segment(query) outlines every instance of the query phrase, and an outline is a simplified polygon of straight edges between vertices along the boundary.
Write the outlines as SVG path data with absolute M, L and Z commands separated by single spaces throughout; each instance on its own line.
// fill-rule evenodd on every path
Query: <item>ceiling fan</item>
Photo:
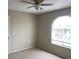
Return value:
M 45 0 L 32 0 L 35 2 L 28 2 L 24 0 L 20 1 L 23 3 L 27 3 L 33 5 L 25 8 L 28 9 L 33 7 L 37 10 L 38 10 L 40 9 L 38 8 L 43 9 L 39 7 L 42 6 L 50 6 L 54 4 L 46 3 L 43 4 L 42 2 Z

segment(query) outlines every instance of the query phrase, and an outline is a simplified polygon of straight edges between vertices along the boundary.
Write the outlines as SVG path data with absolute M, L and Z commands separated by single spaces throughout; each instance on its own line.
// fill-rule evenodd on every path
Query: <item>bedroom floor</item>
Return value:
M 33 49 L 30 49 L 18 52 L 10 54 L 9 53 L 8 59 L 63 59 L 59 57 L 47 52 L 36 48 L 31 48 Z

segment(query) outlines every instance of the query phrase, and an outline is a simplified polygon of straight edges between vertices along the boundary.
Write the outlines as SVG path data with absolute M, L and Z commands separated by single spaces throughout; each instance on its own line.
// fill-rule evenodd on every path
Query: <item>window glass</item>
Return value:
M 69 16 L 63 16 L 58 18 L 53 22 L 52 27 L 52 33 L 51 37 L 52 41 L 52 44 L 54 44 L 66 47 L 70 47 L 71 43 L 71 20 Z

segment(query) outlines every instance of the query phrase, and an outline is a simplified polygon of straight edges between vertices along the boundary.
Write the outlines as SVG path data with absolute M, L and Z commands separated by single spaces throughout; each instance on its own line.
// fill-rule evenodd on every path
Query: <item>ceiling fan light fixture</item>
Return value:
M 35 5 L 35 9 L 38 10 L 41 5 L 39 4 L 37 5 Z
M 42 5 L 40 4 L 36 4 L 38 5 L 34 4 L 36 5 L 34 6 L 36 10 L 39 10 L 39 7 Z

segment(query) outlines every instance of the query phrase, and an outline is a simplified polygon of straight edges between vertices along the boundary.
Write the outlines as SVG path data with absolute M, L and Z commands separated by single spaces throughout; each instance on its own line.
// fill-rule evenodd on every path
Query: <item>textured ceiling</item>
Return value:
M 27 9 L 25 8 L 32 5 L 31 4 L 19 2 L 23 0 L 8 0 L 8 9 L 11 10 L 19 11 L 29 13 L 39 14 L 48 12 L 60 9 L 66 8 L 71 6 L 71 0 L 44 0 L 43 4 L 44 3 L 51 3 L 55 5 L 49 6 L 45 6 L 43 7 L 42 5 L 43 10 L 38 10 L 38 11 L 33 8 Z M 33 2 L 33 0 L 32 0 L 26 0 L 24 1 Z

